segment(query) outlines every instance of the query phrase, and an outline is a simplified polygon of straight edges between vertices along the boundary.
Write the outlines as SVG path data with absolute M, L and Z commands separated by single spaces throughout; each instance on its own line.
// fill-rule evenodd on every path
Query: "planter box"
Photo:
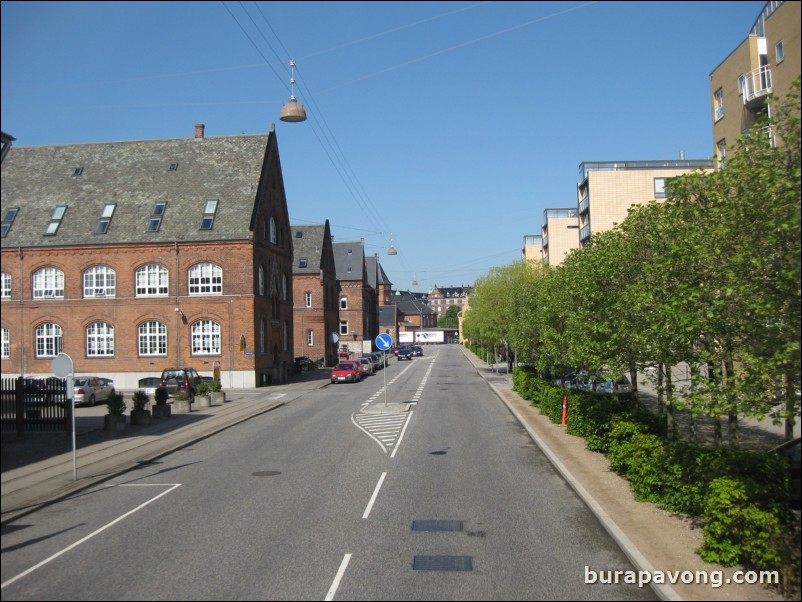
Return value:
M 172 406 L 172 413 L 187 413 L 191 412 L 191 402 L 188 400 L 174 400 Z
M 127 426 L 126 417 L 125 415 L 112 415 L 108 414 L 104 416 L 104 429 L 110 431 L 115 432 L 124 430 Z
M 170 405 L 164 404 L 166 405 L 156 405 L 152 406 L 152 412 L 153 418 L 167 418 L 171 416 L 171 409 L 172 409 Z
M 194 403 L 197 407 L 201 408 L 210 407 L 211 403 L 211 398 L 207 395 L 196 395 L 194 399 Z
M 151 412 L 148 410 L 131 410 L 131 425 L 147 425 L 151 424 Z
M 210 393 L 211 403 L 214 405 L 222 405 L 226 400 L 225 396 L 225 392 L 220 391 L 218 392 L 214 392 Z

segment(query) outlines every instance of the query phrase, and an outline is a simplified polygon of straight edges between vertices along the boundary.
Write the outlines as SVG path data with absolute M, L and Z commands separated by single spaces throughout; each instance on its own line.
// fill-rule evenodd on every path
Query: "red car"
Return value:
M 337 364 L 337 366 L 332 369 L 331 378 L 331 383 L 346 382 L 359 382 L 363 377 L 361 365 L 353 361 L 344 361 Z

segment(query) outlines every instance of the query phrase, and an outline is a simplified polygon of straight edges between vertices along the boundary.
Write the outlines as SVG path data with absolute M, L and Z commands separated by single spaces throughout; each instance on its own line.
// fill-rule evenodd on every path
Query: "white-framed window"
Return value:
M 157 264 L 148 264 L 137 269 L 135 275 L 136 296 L 167 296 L 169 284 L 169 271 L 164 267 Z
M 742 75 L 740 75 L 738 80 L 739 96 L 743 96 L 746 86 L 746 77 L 743 73 Z
M 4 359 L 10 358 L 10 332 L 8 328 L 2 327 L 1 331 L 0 352 L 0 356 Z
M 96 322 L 89 325 L 86 330 L 86 354 L 88 358 L 97 357 L 109 357 L 114 356 L 114 327 L 110 324 L 103 322 Z
M 720 88 L 714 92 L 714 106 L 715 120 L 717 121 L 724 117 L 724 95 L 723 90 L 724 89 Z
M 719 166 L 722 167 L 725 165 L 727 152 L 726 140 L 722 139 L 716 144 Z
M 83 295 L 85 298 L 106 297 L 114 297 L 116 294 L 116 273 L 114 269 L 106 266 L 94 266 L 84 271 L 83 276 Z
M 3 298 L 11 298 L 12 279 L 10 274 L 2 271 L 2 277 L 0 281 L 0 296 Z
M 138 329 L 138 352 L 140 356 L 167 356 L 167 334 L 166 325 L 158 321 L 148 321 L 141 324 Z
M 210 263 L 201 263 L 193 266 L 189 269 L 188 278 L 189 294 L 193 295 L 222 294 L 222 268 L 216 264 Z
M 306 338 L 307 346 L 311 346 L 310 347 L 314 345 L 314 331 L 312 330 L 307 330 L 307 334 Z
M 339 329 L 340 331 L 340 335 L 347 335 L 348 333 L 348 321 L 346 320 L 340 320 L 340 325 Z
M 345 296 L 341 296 L 340 299 L 340 309 L 343 310 L 347 310 L 348 308 L 348 298 Z
M 666 182 L 666 178 L 659 177 L 661 178 L 654 178 L 654 199 L 663 199 L 667 197 L 665 188 Z
M 264 267 L 260 265 L 258 268 L 258 293 L 261 297 L 265 295 L 265 274 Z
M 52 323 L 43 323 L 36 328 L 35 333 L 36 357 L 41 358 L 55 357 L 63 350 L 63 336 L 62 329 L 58 324 Z
M 51 267 L 46 267 L 38 270 L 33 274 L 33 298 L 64 298 L 64 274 L 61 270 Z
M 304 299 L 305 297 L 305 307 L 307 308 L 311 308 L 312 306 L 312 293 L 310 292 L 305 292 Z
M 776 53 L 776 63 L 779 64 L 783 62 L 784 58 L 784 43 L 781 39 L 776 45 L 775 49 Z
M 219 323 L 213 320 L 205 319 L 193 323 L 191 327 L 191 351 L 193 355 L 221 355 L 221 328 Z

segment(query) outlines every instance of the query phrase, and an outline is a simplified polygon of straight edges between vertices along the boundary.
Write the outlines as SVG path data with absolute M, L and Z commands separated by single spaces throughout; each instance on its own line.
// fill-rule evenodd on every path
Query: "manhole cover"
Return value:
M 413 566 L 413 570 L 446 571 L 472 571 L 472 557 L 468 556 L 435 556 L 419 555 L 414 557 Z
M 282 473 L 279 471 L 258 471 L 260 472 L 255 472 L 251 474 L 254 476 L 265 477 L 270 476 L 274 476 L 279 475 Z

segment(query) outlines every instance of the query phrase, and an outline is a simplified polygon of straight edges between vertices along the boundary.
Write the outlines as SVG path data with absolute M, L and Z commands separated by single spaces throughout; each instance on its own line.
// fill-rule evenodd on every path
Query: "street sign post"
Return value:
M 383 355 L 384 371 L 383 369 L 384 387 L 385 407 L 387 407 L 387 395 L 386 372 L 387 363 L 386 360 L 386 353 L 393 345 L 393 339 L 389 334 L 383 333 L 376 337 L 375 341 L 377 348 L 382 351 Z
M 74 397 L 74 371 L 72 358 L 67 354 L 61 352 L 52 360 L 51 365 L 52 370 L 57 377 L 62 378 L 66 378 L 66 394 L 65 406 L 71 408 L 72 420 L 72 436 L 73 458 L 73 480 L 77 480 L 77 456 L 76 433 L 76 423 Z

